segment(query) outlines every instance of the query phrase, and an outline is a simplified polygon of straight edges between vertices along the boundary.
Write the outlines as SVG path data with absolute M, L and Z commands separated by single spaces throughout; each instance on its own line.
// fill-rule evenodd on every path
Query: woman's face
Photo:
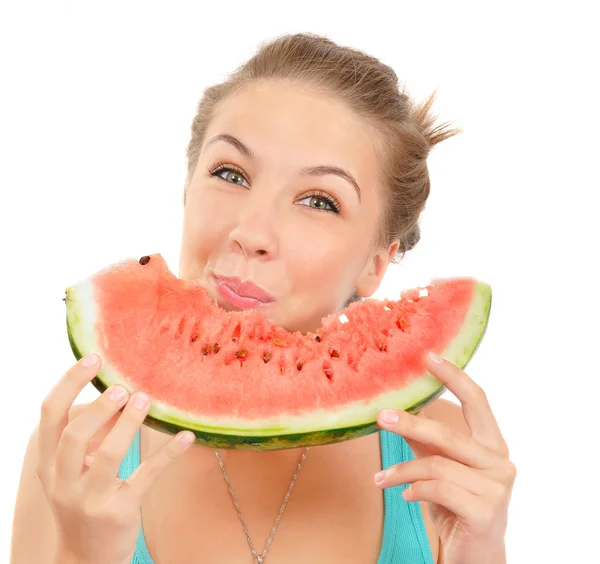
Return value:
M 396 246 L 384 250 L 373 247 L 383 203 L 378 177 L 374 139 L 364 123 L 338 102 L 286 84 L 270 83 L 251 86 L 225 101 L 210 123 L 186 198 L 180 264 L 180 278 L 200 280 L 220 306 L 228 310 L 253 309 L 290 331 L 315 331 L 320 325 L 323 317 L 341 308 L 355 289 L 365 298 L 377 289 Z M 348 174 L 347 178 L 325 169 L 333 166 Z

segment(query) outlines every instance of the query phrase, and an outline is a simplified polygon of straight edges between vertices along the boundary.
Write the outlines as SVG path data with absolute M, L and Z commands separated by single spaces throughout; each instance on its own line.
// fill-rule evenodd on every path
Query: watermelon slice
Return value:
M 121 384 L 130 391 L 142 390 L 150 394 L 153 403 L 144 423 L 154 428 L 173 434 L 185 428 L 195 432 L 197 443 L 219 448 L 278 449 L 333 443 L 378 431 L 376 420 L 379 409 L 389 407 L 416 413 L 445 391 L 443 384 L 423 367 L 423 355 L 428 351 L 436 352 L 461 368 L 467 364 L 485 333 L 491 304 L 491 286 L 474 278 L 453 278 L 436 280 L 426 287 L 403 291 L 398 301 L 367 300 L 351 304 L 347 309 L 323 319 L 321 328 L 314 334 L 290 333 L 253 310 L 228 312 L 216 305 L 200 283 L 176 278 L 160 254 L 115 263 L 66 290 L 67 328 L 72 349 L 77 359 L 94 351 L 103 357 L 103 367 L 91 383 L 101 392 L 112 384 Z

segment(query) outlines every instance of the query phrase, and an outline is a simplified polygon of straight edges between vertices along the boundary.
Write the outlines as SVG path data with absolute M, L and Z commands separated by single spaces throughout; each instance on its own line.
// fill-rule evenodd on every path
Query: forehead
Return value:
M 332 98 L 288 83 L 255 83 L 225 100 L 221 103 L 206 132 L 205 141 L 220 133 L 226 133 L 236 136 L 253 151 L 259 164 L 295 170 L 303 166 L 324 165 L 338 166 L 351 172 L 361 186 L 375 186 L 377 170 L 376 136 L 367 122 L 346 107 L 343 103 Z

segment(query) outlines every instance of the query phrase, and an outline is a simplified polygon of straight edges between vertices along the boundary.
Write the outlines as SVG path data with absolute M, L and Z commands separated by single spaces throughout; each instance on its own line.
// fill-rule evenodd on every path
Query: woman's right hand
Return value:
M 189 447 L 191 442 L 181 442 L 180 438 L 196 438 L 190 431 L 180 432 L 139 466 L 127 480 L 118 479 L 118 469 L 149 409 L 150 400 L 142 407 L 136 400 L 144 399 L 145 394 L 135 393 L 130 397 L 125 388 L 112 386 L 69 422 L 69 409 L 82 389 L 99 372 L 101 360 L 96 354 L 81 360 L 68 370 L 47 396 L 42 404 L 39 432 L 37 473 L 56 519 L 59 552 L 75 562 L 86 564 L 129 564 L 133 557 L 141 523 L 140 507 L 143 495 L 162 471 Z M 90 445 L 101 432 L 105 433 L 91 462 L 87 454 Z M 114 425 L 107 430 L 112 418 Z

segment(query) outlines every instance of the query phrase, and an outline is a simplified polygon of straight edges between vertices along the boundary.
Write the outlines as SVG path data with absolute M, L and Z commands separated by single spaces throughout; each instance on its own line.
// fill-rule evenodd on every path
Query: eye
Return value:
M 298 201 L 298 203 L 315 209 L 339 214 L 341 209 L 339 204 L 335 199 L 324 192 L 318 191 L 318 192 L 305 196 L 304 198 Z
M 209 170 L 209 174 L 223 181 L 232 184 L 244 185 L 242 183 L 244 179 L 248 183 L 247 179 L 242 171 L 234 167 L 228 167 L 221 165 L 217 165 L 214 169 Z M 247 185 L 245 186 L 249 188 L 251 186 Z M 226 173 L 223 177 L 222 173 Z

